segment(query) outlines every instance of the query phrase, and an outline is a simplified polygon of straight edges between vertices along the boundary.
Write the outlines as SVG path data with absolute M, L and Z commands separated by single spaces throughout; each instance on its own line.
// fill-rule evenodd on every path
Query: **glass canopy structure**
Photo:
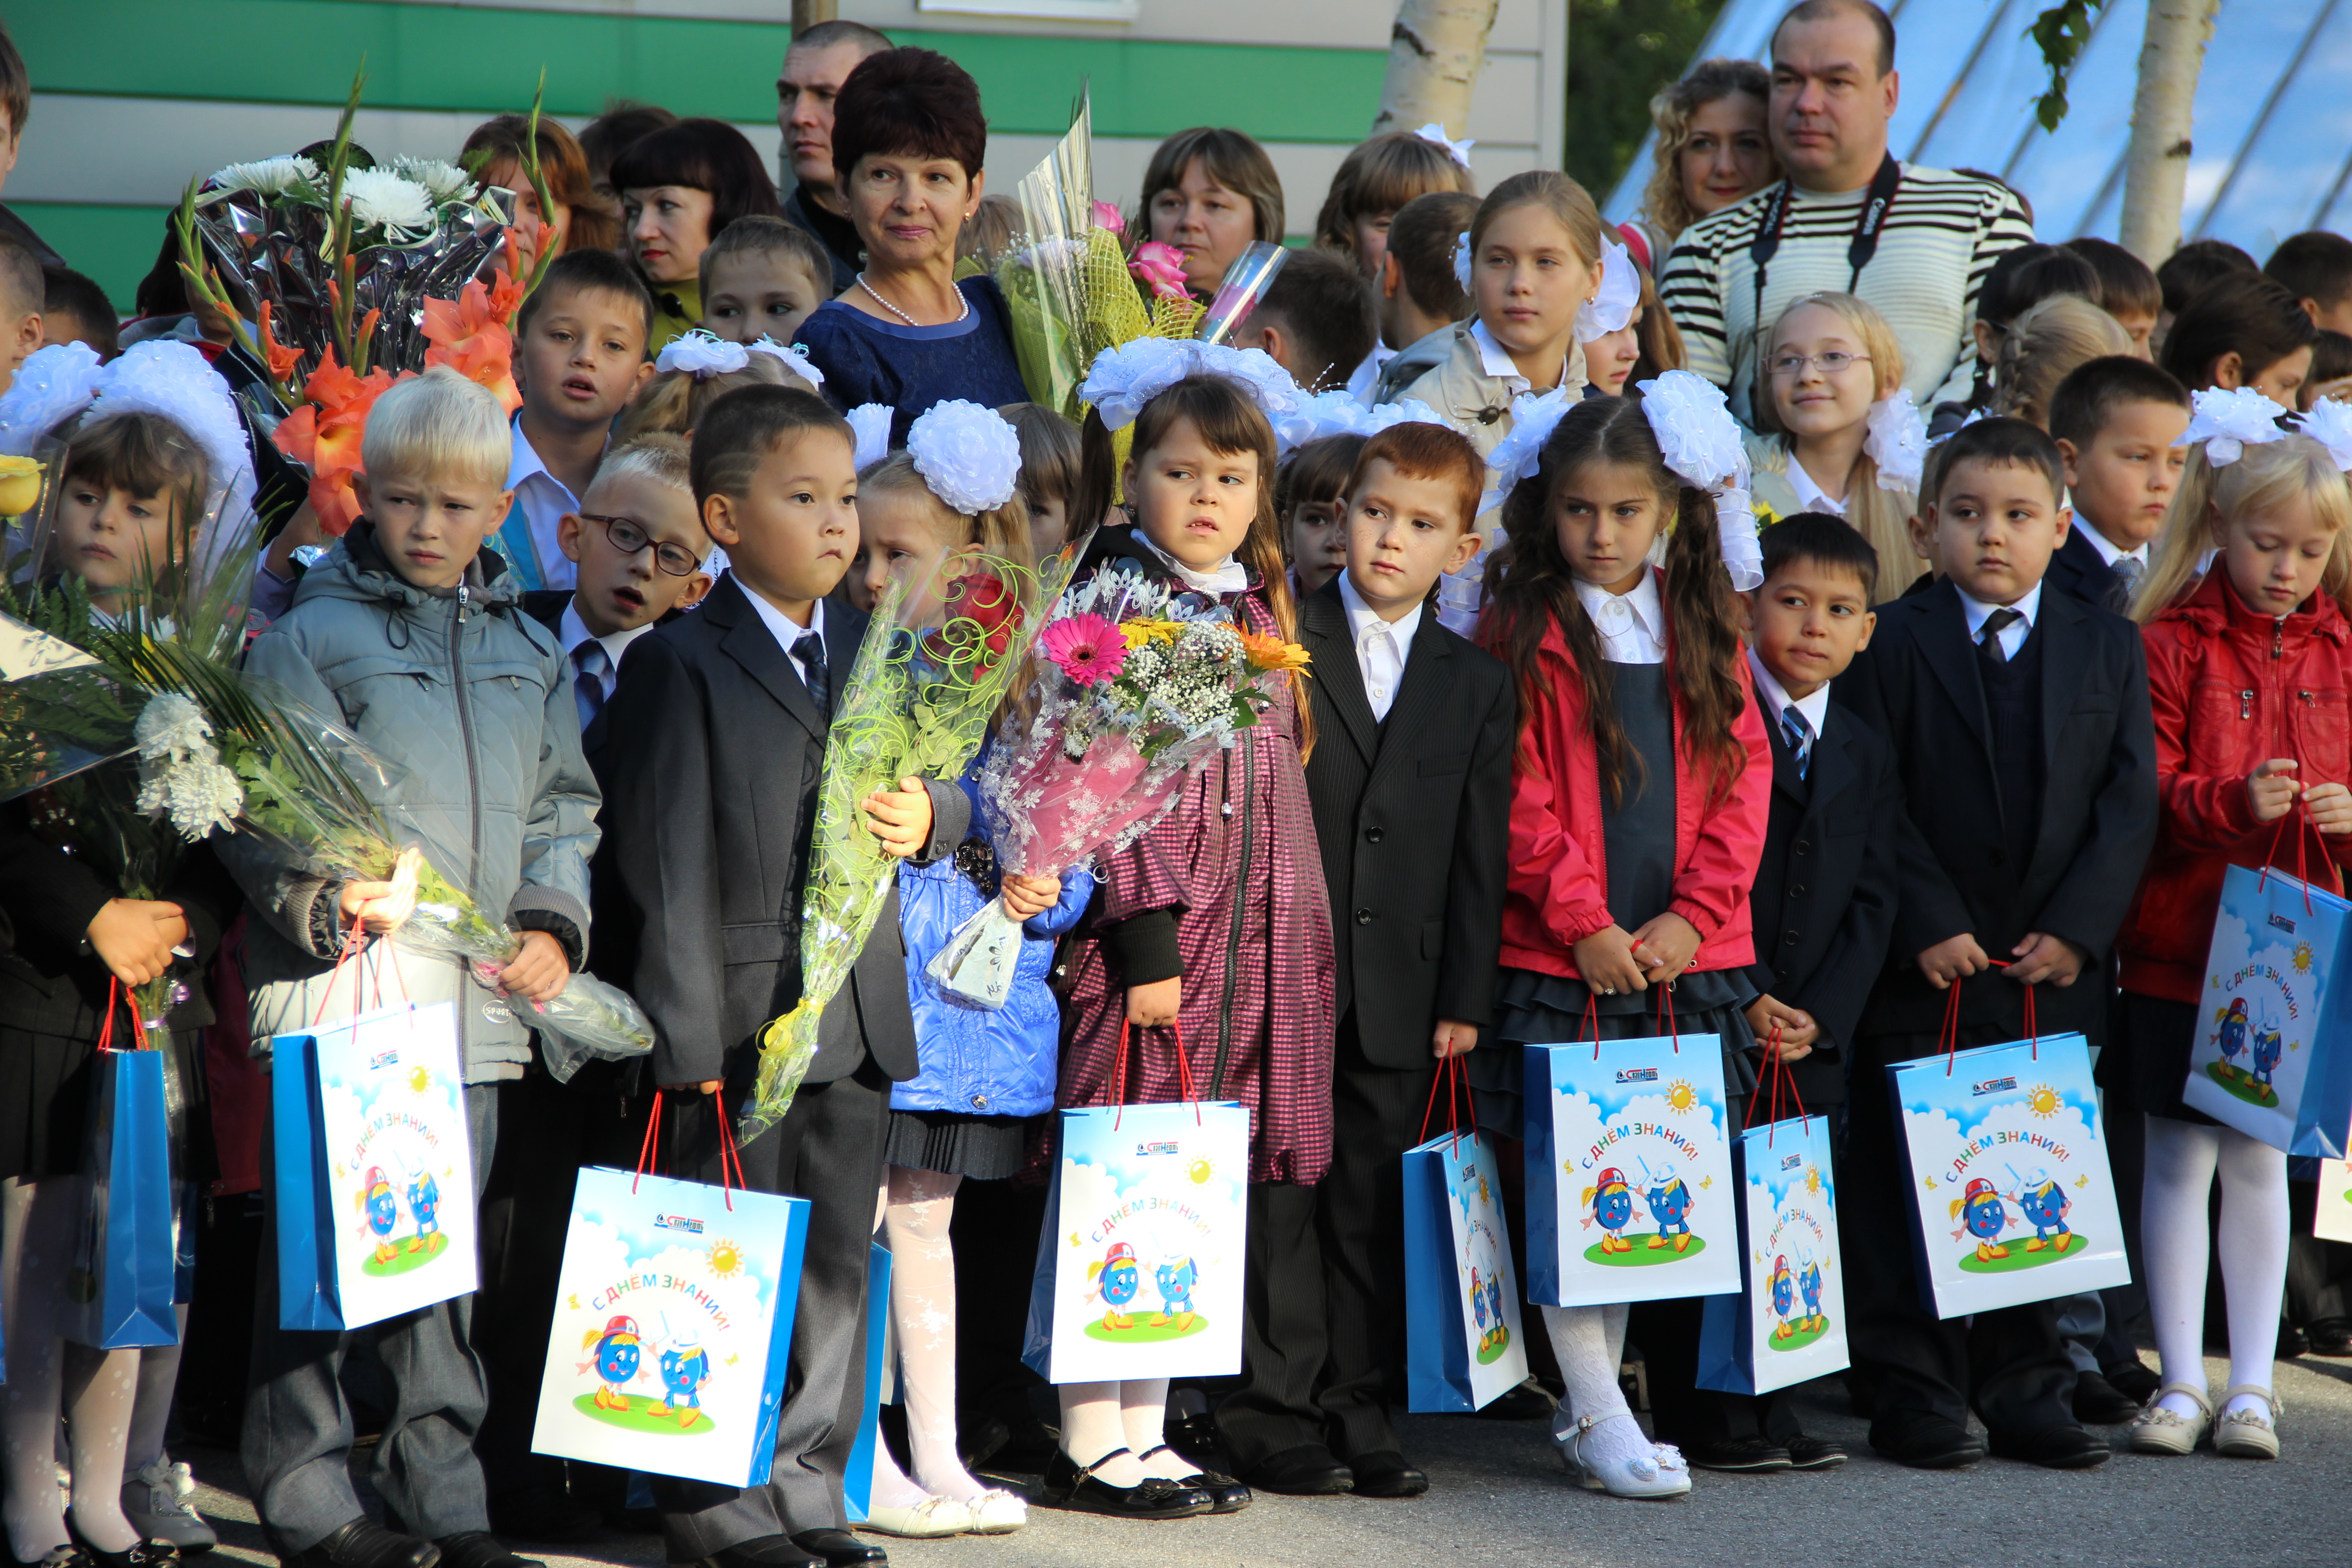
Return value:
M 2108 0 L 2069 79 L 2070 110 L 2055 133 L 2043 132 L 2033 114 L 2034 100 L 2046 86 L 2047 70 L 2026 29 L 2049 0 L 1889 0 L 1898 36 L 1901 97 L 1890 143 L 1899 158 L 1927 165 L 1989 172 L 2028 196 L 2042 239 L 2116 235 L 2131 109 L 2147 7 L 2135 0 Z M 2228 239 L 2263 258 L 2282 237 L 2314 227 L 2352 232 L 2352 4 L 2346 0 L 2226 0 L 2220 10 L 2196 93 L 2183 237 Z M 1764 58 L 1771 31 L 1790 0 L 1729 0 L 1698 55 Z M 1651 163 L 1648 141 L 1605 205 L 1612 220 L 1632 216 Z

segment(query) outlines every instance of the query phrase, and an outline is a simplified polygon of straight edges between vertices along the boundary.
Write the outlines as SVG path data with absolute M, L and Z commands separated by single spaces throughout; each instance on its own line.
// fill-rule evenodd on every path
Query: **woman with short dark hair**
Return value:
M 700 320 L 699 264 L 703 250 L 731 221 L 746 216 L 782 216 L 775 190 L 761 155 L 740 132 L 720 120 L 698 118 L 682 120 L 641 137 L 625 148 L 613 163 L 612 182 L 621 195 L 630 254 L 645 276 L 656 301 L 657 315 L 648 351 L 656 353 L 671 340 L 694 327 Z
M 982 199 L 987 127 L 975 81 L 947 57 L 923 48 L 897 48 L 869 56 L 849 75 L 836 99 L 832 142 L 838 185 L 867 258 L 852 289 L 819 308 L 803 323 L 799 342 L 825 379 L 821 391 L 842 408 L 877 402 L 893 407 L 892 445 L 902 446 L 913 419 L 939 402 L 961 398 L 988 407 L 1025 400 L 1004 301 L 993 280 L 982 275 L 955 282 L 958 237 Z

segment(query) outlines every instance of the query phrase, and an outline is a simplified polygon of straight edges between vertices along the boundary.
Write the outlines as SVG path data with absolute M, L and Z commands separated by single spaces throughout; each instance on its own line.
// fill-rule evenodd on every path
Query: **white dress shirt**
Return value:
M 1395 622 L 1385 619 L 1360 597 L 1345 570 L 1339 576 L 1340 596 L 1348 616 L 1351 639 L 1366 695 L 1376 721 L 1384 721 L 1393 704 L 1423 612 L 1423 605 L 1418 602 Z
M 512 508 L 524 522 L 534 558 L 530 563 L 516 563 L 527 584 L 548 589 L 569 589 L 576 586 L 576 565 L 562 553 L 559 539 L 561 520 L 566 513 L 578 511 L 582 504 L 567 487 L 552 476 L 521 431 L 519 413 L 511 422 L 512 441 L 509 470 L 504 487 L 514 493 Z M 512 541 L 512 516 L 500 531 L 503 537 Z
M 1625 664 L 1655 664 L 1665 662 L 1665 619 L 1655 573 L 1644 568 L 1635 587 L 1622 595 L 1612 595 L 1607 588 L 1577 580 L 1574 584 L 1576 595 L 1599 633 L 1604 661 Z
M 1985 621 L 1998 609 L 2005 607 L 2017 611 L 2022 618 L 2011 623 L 1998 635 L 2004 658 L 2014 658 L 2031 632 L 2037 618 L 2042 586 L 2039 582 L 2014 604 L 2002 606 L 1980 601 L 1963 592 L 1959 593 L 1970 643 L 1978 642 Z
M 579 615 L 575 603 L 567 603 L 559 624 L 558 632 L 567 661 L 573 661 L 581 645 L 593 640 L 603 647 L 606 656 L 605 667 L 599 672 L 604 697 L 609 700 L 616 686 L 618 666 L 624 652 L 635 640 L 653 629 L 653 623 L 599 637 L 588 630 Z M 572 662 L 572 670 L 577 674 L 577 663 Z
M 1367 402 L 1382 368 L 1397 353 L 1377 338 L 1372 350 L 1352 373 L 1346 385 L 1347 392 L 1360 402 Z
M 813 601 L 810 624 L 804 628 L 797 625 L 761 595 L 747 587 L 743 593 L 788 658 L 792 658 L 795 672 L 806 680 L 806 670 L 793 652 L 802 637 L 813 632 L 822 638 L 824 634 L 825 601 L 822 598 Z M 832 672 L 828 664 L 828 679 L 836 683 L 846 672 Z
M 1794 706 L 1811 728 L 1811 735 L 1816 742 L 1823 732 L 1830 706 L 1830 682 L 1824 682 L 1804 700 L 1792 700 L 1752 647 L 1747 650 L 1751 673 L 1763 707 L 1774 727 L 1785 731 L 1785 710 Z
M 1846 514 L 1846 503 L 1828 495 L 1812 478 L 1791 450 L 1788 459 L 1787 476 L 1801 510 L 1843 518 Z
M 2103 533 L 2077 512 L 2073 519 L 2073 529 L 2082 533 L 2109 568 L 2114 568 L 2120 560 L 2134 560 L 2145 568 L 2149 563 L 2149 546 L 2146 542 L 2128 550 L 2119 549 L 2105 537 Z

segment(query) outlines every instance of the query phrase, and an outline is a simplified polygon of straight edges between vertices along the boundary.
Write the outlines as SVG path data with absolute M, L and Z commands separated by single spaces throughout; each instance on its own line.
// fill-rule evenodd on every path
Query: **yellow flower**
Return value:
M 30 458 L 0 456 L 0 516 L 16 516 L 29 510 L 39 500 L 42 465 Z
M 1182 633 L 1181 622 L 1165 619 L 1139 617 L 1120 623 L 1119 629 L 1129 649 L 1140 647 L 1153 642 L 1174 643 Z
M 1302 647 L 1274 637 L 1258 634 L 1244 629 L 1239 634 L 1245 654 L 1252 665 L 1261 670 L 1275 671 L 1305 670 L 1311 658 Z

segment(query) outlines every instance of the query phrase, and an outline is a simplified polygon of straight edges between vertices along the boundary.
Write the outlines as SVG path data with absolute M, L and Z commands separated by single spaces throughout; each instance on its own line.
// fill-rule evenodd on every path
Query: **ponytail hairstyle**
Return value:
M 2096 358 L 2129 355 L 2131 340 L 2113 315 L 2086 299 L 2074 295 L 2053 295 L 2028 308 L 2009 325 L 1996 353 L 1991 416 L 2019 417 L 2048 431 L 2052 401 L 2060 384 L 2076 368 Z
M 1916 499 L 1878 485 L 1878 464 L 1865 447 L 1848 474 L 1844 518 L 1878 551 L 1880 581 L 1890 585 L 1906 584 L 1918 574 L 1918 559 L 1907 528 Z M 1820 306 L 1840 318 L 1870 358 L 1874 405 L 1903 389 L 1904 365 L 1901 345 L 1891 325 L 1874 307 L 1853 294 L 1825 290 L 1801 297 L 1783 309 L 1768 339 L 1767 359 L 1775 352 L 1783 325 L 1797 310 Z M 1780 436 L 1793 463 L 1794 441 L 1780 422 L 1768 376 L 1763 396 L 1753 398 L 1758 429 Z
M 1488 608 L 1480 640 L 1510 665 L 1517 685 L 1520 720 L 1519 767 L 1531 765 L 1526 733 L 1540 703 L 1558 699 L 1538 652 L 1550 625 L 1558 623 L 1583 689 L 1580 693 L 1597 749 L 1601 779 L 1613 802 L 1622 802 L 1622 774 L 1630 753 L 1597 630 L 1579 600 L 1554 516 L 1557 495 L 1570 476 L 1590 464 L 1608 463 L 1649 474 L 1671 521 L 1664 569 L 1670 681 L 1685 714 L 1684 741 L 1697 771 L 1706 778 L 1709 803 L 1724 798 L 1747 764 L 1746 751 L 1734 731 L 1747 700 L 1737 671 L 1741 652 L 1728 575 L 1723 563 L 1716 502 L 1706 490 L 1685 484 L 1668 467 L 1638 399 L 1601 396 L 1579 401 L 1564 415 L 1543 447 L 1534 476 L 1516 485 L 1501 509 L 1506 542 L 1485 574 Z
M 2132 606 L 2132 618 L 2145 626 L 2189 595 L 2201 580 L 2199 566 L 2206 552 L 2225 546 L 2230 528 L 2243 515 L 2305 500 L 2334 535 L 2320 589 L 2352 616 L 2352 491 L 2329 448 L 2308 435 L 2292 433 L 2274 442 L 2245 446 L 2237 460 L 2217 468 L 2209 460 L 2204 443 L 2195 443 L 2156 545 L 2148 574 Z M 2227 571 L 2218 560 L 2211 569 Z
M 1169 436 L 1177 424 L 1189 421 L 1211 449 L 1223 455 L 1251 454 L 1257 459 L 1257 511 L 1234 557 L 1258 575 L 1261 589 L 1285 641 L 1297 640 L 1297 613 L 1288 584 L 1282 524 L 1276 509 L 1276 441 L 1271 422 L 1241 383 L 1213 373 L 1197 372 L 1178 380 L 1143 405 L 1130 426 L 1129 450 L 1138 461 Z M 1119 459 L 1117 442 L 1095 408 L 1089 406 L 1083 427 L 1080 469 L 1070 513 L 1073 536 L 1108 514 L 1118 493 Z M 1302 760 L 1311 753 L 1315 734 L 1312 709 L 1300 670 L 1290 671 Z

